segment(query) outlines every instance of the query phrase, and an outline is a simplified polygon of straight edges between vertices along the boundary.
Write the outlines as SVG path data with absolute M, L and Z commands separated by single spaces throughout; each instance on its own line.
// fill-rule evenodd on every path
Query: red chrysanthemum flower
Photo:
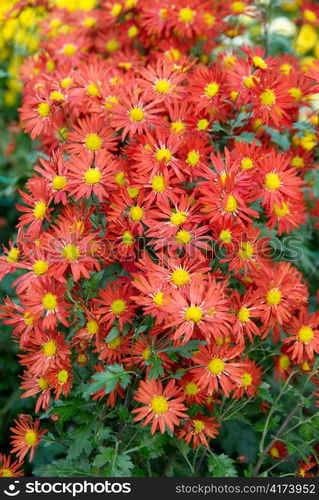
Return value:
M 239 345 L 231 348 L 227 345 L 219 347 L 212 344 L 207 347 L 201 346 L 198 354 L 194 355 L 192 359 L 195 365 L 200 365 L 191 370 L 191 374 L 194 378 L 195 382 L 198 383 L 199 387 L 206 390 L 210 393 L 221 389 L 227 398 L 230 393 L 237 385 L 241 383 L 241 379 L 245 363 L 234 361 L 241 353 L 244 347 Z
M 24 475 L 24 471 L 19 468 L 22 466 L 22 462 L 18 460 L 14 461 L 13 460 L 11 455 L 6 456 L 1 454 L 0 457 L 0 477 L 20 477 Z
M 17 454 L 17 456 L 21 462 L 30 450 L 30 455 L 29 460 L 32 461 L 34 454 L 35 450 L 41 441 L 41 437 L 48 431 L 45 429 L 40 430 L 40 420 L 36 419 L 33 423 L 30 416 L 26 415 L 20 415 L 18 420 L 14 420 L 15 426 L 9 429 L 13 432 L 12 439 L 12 452 Z
M 284 458 L 288 455 L 288 451 L 286 446 L 285 443 L 277 440 L 274 443 L 270 449 L 268 453 L 272 458 L 276 460 L 280 460 Z
M 187 416 L 185 412 L 187 408 L 183 403 L 185 396 L 176 385 L 175 380 L 170 380 L 167 385 L 163 388 L 162 381 L 151 380 L 141 381 L 138 389 L 134 396 L 134 399 L 145 406 L 133 410 L 132 413 L 136 415 L 133 421 L 138 421 L 145 419 L 141 427 L 143 427 L 151 423 L 151 435 L 158 429 L 164 434 L 166 427 L 172 431 L 174 430 L 174 426 L 178 426 L 180 418 L 184 418 Z
M 213 417 L 209 418 L 201 414 L 198 414 L 188 420 L 187 419 L 182 428 L 176 431 L 176 436 L 180 439 L 184 439 L 187 444 L 192 443 L 192 448 L 194 449 L 201 445 L 208 447 L 209 445 L 207 438 L 215 438 L 218 433 L 218 429 L 220 426 Z
M 319 354 L 319 314 L 317 313 L 310 315 L 304 309 L 299 313 L 298 317 L 294 316 L 290 319 L 290 324 L 286 332 L 291 335 L 284 339 L 283 342 L 287 344 L 288 347 L 287 352 L 290 356 L 292 360 L 295 360 L 299 363 L 305 360 L 314 360 L 314 353 Z

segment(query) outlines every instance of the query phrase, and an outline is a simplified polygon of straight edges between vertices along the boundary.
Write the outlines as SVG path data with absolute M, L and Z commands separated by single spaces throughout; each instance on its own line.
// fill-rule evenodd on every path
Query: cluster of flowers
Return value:
M 3 101 L 6 106 L 12 106 L 16 105 L 17 97 L 23 88 L 19 76 L 19 71 L 24 57 L 29 54 L 33 53 L 37 50 L 39 43 L 39 36 L 37 26 L 45 14 L 45 6 L 47 2 L 37 2 L 37 6 L 33 0 L 28 0 L 21 2 L 17 0 L 2 0 L 0 7 L 0 63 L 8 73 L 5 83 L 6 88 L 3 94 Z
M 262 368 L 244 352 L 246 345 L 273 334 L 274 342 L 282 342 L 282 352 L 276 361 L 277 376 L 286 377 L 294 366 L 308 372 L 319 349 L 319 313 L 307 313 L 308 290 L 300 272 L 289 262 L 274 261 L 267 231 L 276 228 L 279 236 L 304 224 L 309 213 L 305 197 L 310 195 L 303 176 L 314 167 L 315 132 L 294 130 L 301 108 L 308 124 L 317 122 L 309 103 L 310 96 L 319 91 L 318 68 L 308 66 L 304 72 L 295 56 L 266 56 L 264 48 L 245 46 L 235 50 L 226 44 L 245 30 L 236 17 L 240 14 L 259 16 L 251 1 L 200 2 L 196 0 L 160 0 L 102 1 L 99 9 L 71 12 L 53 8 L 42 24 L 41 52 L 26 61 L 22 69 L 24 91 L 21 118 L 25 131 L 40 141 L 43 154 L 22 195 L 17 240 L 6 249 L 0 261 L 0 274 L 19 272 L 15 284 L 20 303 L 6 299 L 0 315 L 4 322 L 13 326 L 13 334 L 21 349 L 20 362 L 25 369 L 22 379 L 23 397 L 37 396 L 35 411 L 48 410 L 52 400 L 68 395 L 77 379 L 71 363 L 83 366 L 94 359 L 93 375 L 116 363 L 135 370 L 140 379 L 134 398 L 141 405 L 133 410 L 135 420 L 151 425 L 150 432 L 170 430 L 195 448 L 217 435 L 220 424 L 212 415 L 221 395 L 238 399 L 254 397 L 262 380 Z M 21 462 L 31 448 L 31 457 L 45 430 L 39 430 L 39 421 L 23 414 L 13 428 L 13 451 Z M 119 270 L 88 299 L 85 293 L 85 283 L 115 263 Z M 92 395 L 94 399 L 106 399 L 106 406 L 114 406 L 126 393 L 119 383 L 107 398 L 103 389 Z M 289 149 L 279 152 L 270 133 L 280 134 L 289 128 L 294 136 Z M 19 464 L 3 456 L 0 474 L 17 476 Z M 162 370 L 155 379 L 149 376 L 155 358 Z M 203 411 L 191 417 L 187 409 L 195 402 Z M 193 342 L 189 357 L 181 354 L 187 342 Z M 148 328 L 131 327 L 147 320 Z M 213 63 L 208 56 L 217 48 L 217 55 Z M 68 330 L 78 325 L 77 332 L 70 337 Z

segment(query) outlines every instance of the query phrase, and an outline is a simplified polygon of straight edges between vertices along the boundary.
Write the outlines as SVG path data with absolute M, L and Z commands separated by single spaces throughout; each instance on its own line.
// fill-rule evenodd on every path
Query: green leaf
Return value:
M 87 397 L 101 389 L 104 389 L 106 395 L 112 392 L 115 388 L 119 382 L 122 388 L 126 388 L 130 382 L 131 378 L 129 373 L 125 371 L 123 365 L 114 364 L 109 366 L 102 372 L 98 372 L 92 377 L 94 382 L 89 383 L 83 391 L 83 395 Z
M 236 142 L 243 142 L 251 144 L 255 141 L 256 137 L 256 135 L 252 132 L 243 132 L 241 135 L 237 136 L 236 137 Z M 258 140 L 257 142 L 259 142 Z
M 114 449 L 112 448 L 100 447 L 100 452 L 95 458 L 92 465 L 95 467 L 101 467 L 105 465 L 105 464 L 109 464 L 112 460 L 114 455 Z
M 33 472 L 34 476 L 39 477 L 86 477 L 91 475 L 90 472 L 91 469 L 89 463 L 86 459 L 81 458 L 81 459 L 74 461 L 67 459 L 62 459 L 56 460 L 48 464 L 37 467 Z
M 110 477 L 131 477 L 132 473 L 131 472 L 134 466 L 130 457 L 126 454 L 118 455 L 116 449 L 108 447 L 102 447 L 99 454 L 95 458 L 93 462 L 93 466 L 98 468 L 103 467 L 101 474 Z
M 110 342 L 120 335 L 120 333 L 117 327 L 115 325 L 109 332 L 106 338 L 106 342 Z
M 93 436 L 93 431 L 96 427 L 97 423 L 94 418 L 92 415 L 92 420 L 88 425 L 84 426 L 74 429 L 72 433 L 72 437 L 73 441 L 69 449 L 67 457 L 70 461 L 77 458 L 84 453 L 84 454 L 89 455 L 92 450 L 92 445 L 91 440 Z
M 193 351 L 197 350 L 199 346 L 203 344 L 204 343 L 198 340 L 192 340 L 181 346 L 172 348 L 170 351 L 180 355 L 181 356 L 187 359 L 191 358 L 193 355 Z
M 264 128 L 267 131 L 271 137 L 272 142 L 274 143 L 281 148 L 281 149 L 286 150 L 290 148 L 290 142 L 288 137 L 284 134 L 282 134 L 276 130 L 271 128 L 271 127 L 265 125 Z
M 164 375 L 164 369 L 162 365 L 161 360 L 155 352 L 149 359 L 148 358 L 147 365 L 151 366 L 148 376 L 149 379 L 156 379 Z
M 238 477 L 237 471 L 234 464 L 233 460 L 225 454 L 217 455 L 213 453 L 208 457 L 208 469 L 212 477 Z

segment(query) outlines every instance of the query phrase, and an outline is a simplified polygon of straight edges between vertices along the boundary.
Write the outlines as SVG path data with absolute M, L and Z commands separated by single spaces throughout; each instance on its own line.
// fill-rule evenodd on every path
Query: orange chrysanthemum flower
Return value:
M 163 388 L 162 381 L 151 380 L 141 381 L 137 392 L 133 398 L 137 401 L 146 405 L 142 407 L 134 409 L 131 413 L 136 414 L 134 421 L 138 421 L 145 419 L 141 427 L 143 427 L 151 423 L 151 434 L 154 434 L 158 427 L 162 434 L 165 432 L 165 427 L 173 431 L 175 426 L 179 425 L 179 419 L 187 416 L 185 412 L 187 408 L 183 403 L 185 396 L 176 385 L 174 380 L 169 381 L 165 388 Z

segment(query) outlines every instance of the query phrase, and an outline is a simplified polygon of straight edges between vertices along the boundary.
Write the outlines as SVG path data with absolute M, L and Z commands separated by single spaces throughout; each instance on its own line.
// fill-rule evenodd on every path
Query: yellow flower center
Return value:
M 194 166 L 199 162 L 200 158 L 200 157 L 199 153 L 194 150 L 191 150 L 187 155 L 187 157 L 186 162 L 193 167 Z
M 133 199 L 137 197 L 140 191 L 138 188 L 128 188 L 127 190 L 130 197 L 131 198 Z
M 221 359 L 217 358 L 213 358 L 209 363 L 208 366 L 208 370 L 214 375 L 219 375 L 224 369 L 225 364 L 224 363 Z
M 203 430 L 205 426 L 204 422 L 200 420 L 196 420 L 198 419 L 194 420 L 193 419 L 193 423 L 195 432 L 199 433 L 199 432 L 203 431 Z
M 167 80 L 161 79 L 156 82 L 155 87 L 156 91 L 161 94 L 165 94 L 169 92 L 171 88 L 171 86 L 169 82 Z
M 251 75 L 247 77 L 246 77 L 243 82 L 245 87 L 247 88 L 251 88 L 255 86 L 255 79 L 257 78 L 252 75 Z
M 178 244 L 185 245 L 189 244 L 192 238 L 192 234 L 185 230 L 179 230 L 175 237 L 175 240 Z
M 57 377 L 59 384 L 64 385 L 68 380 L 69 375 L 67 370 L 61 370 L 60 372 L 59 370 Z
M 237 314 L 239 321 L 244 323 L 249 321 L 250 319 L 250 312 L 248 308 L 242 307 L 241 307 Z
M 44 218 L 46 214 L 47 208 L 46 204 L 43 202 L 36 202 L 33 212 L 34 217 L 37 219 L 42 219 Z
M 71 85 L 73 81 L 72 78 L 68 77 L 64 78 L 61 82 L 61 86 L 64 90 L 65 89 Z
M 217 82 L 210 82 L 205 88 L 205 95 L 210 98 L 212 98 L 216 96 L 218 94 L 220 86 Z
M 151 407 L 155 414 L 157 415 L 161 415 L 167 412 L 169 408 L 169 405 L 167 401 L 164 397 L 160 396 L 157 396 L 153 398 L 151 402 Z
M 172 122 L 170 126 L 171 130 L 176 134 L 184 130 L 185 130 L 185 124 L 181 121 L 174 121 L 176 122 Z
M 122 299 L 118 299 L 114 301 L 113 301 L 111 305 L 111 310 L 114 315 L 120 315 L 124 313 L 127 308 L 127 306 L 124 300 Z
M 280 356 L 279 361 L 279 366 L 280 370 L 286 371 L 289 367 L 291 363 L 290 364 L 290 359 L 288 355 L 286 354 L 284 354 Z
M 303 13 L 304 17 L 305 20 L 311 23 L 313 23 L 317 21 L 317 15 L 313 11 L 309 9 L 305 9 Z
M 296 156 L 297 157 L 293 157 L 291 161 L 291 166 L 295 167 L 296 168 L 300 168 L 304 167 L 305 163 L 304 164 L 304 159 L 302 157 Z
M 268 106 L 273 106 L 276 102 L 276 97 L 274 92 L 270 89 L 265 89 L 265 91 L 260 94 L 260 100 L 263 105 Z
M 241 377 L 241 382 L 244 387 L 246 387 L 251 385 L 253 380 L 251 374 L 247 372 L 245 372 Z
M 308 326 L 302 326 L 299 330 L 297 334 L 298 337 L 301 342 L 305 343 L 305 344 L 310 342 L 313 338 L 314 336 L 314 332 L 312 328 Z
M 100 92 L 98 88 L 95 84 L 96 83 L 91 82 L 88 86 L 87 88 L 87 92 L 89 96 L 95 97 L 100 95 Z
M 219 239 L 225 243 L 230 243 L 232 240 L 232 236 L 230 231 L 228 230 L 222 230 L 219 235 Z
M 115 17 L 118 17 L 120 14 L 122 10 L 122 4 L 118 3 L 115 3 L 112 7 L 111 11 L 111 15 Z
M 276 447 L 272 447 L 270 450 L 270 453 L 272 457 L 278 458 L 280 455 L 278 449 Z
M 146 361 L 150 358 L 151 354 L 151 350 L 148 346 L 142 353 L 142 356 L 145 361 Z
M 277 204 L 274 204 L 274 212 L 277 217 L 283 217 L 289 214 L 290 212 L 288 204 L 284 202 L 281 202 L 281 206 Z
M 267 292 L 266 296 L 266 300 L 269 305 L 274 306 L 278 305 L 281 302 L 282 298 L 282 294 L 279 289 L 275 288 L 273 288 Z
M 207 129 L 209 125 L 209 121 L 208 120 L 204 118 L 205 119 L 200 119 L 197 123 L 197 128 L 198 130 L 203 131 Z
M 253 63 L 255 67 L 258 67 L 262 69 L 266 69 L 268 66 L 266 62 L 261 57 L 257 56 L 256 56 L 254 57 L 253 58 Z
M 57 307 L 58 302 L 57 300 L 57 296 L 49 292 L 43 296 L 42 303 L 44 309 L 49 310 L 55 310 Z
M 171 281 L 172 281 L 174 285 L 179 286 L 184 286 L 189 283 L 190 279 L 191 279 L 190 275 L 186 270 L 182 269 L 177 269 L 172 273 L 171 277 Z
M 83 21 L 83 26 L 87 28 L 90 28 L 96 24 L 96 19 L 93 17 L 86 17 Z
M 65 44 L 62 50 L 64 54 L 64 55 L 69 56 L 73 56 L 77 50 L 74 44 L 68 43 L 70 44 Z
M 185 386 L 184 390 L 187 395 L 195 395 L 198 391 L 198 387 L 196 383 L 192 382 L 188 382 Z
M 241 164 L 241 168 L 244 169 L 251 169 L 253 166 L 253 162 L 250 158 L 246 157 L 242 159 Z
M 53 91 L 52 93 L 51 91 L 50 98 L 51 100 L 60 101 L 64 101 L 65 97 L 64 96 L 61 92 L 57 91 Z
M 95 335 L 98 332 L 99 328 L 98 322 L 96 320 L 92 319 L 93 320 L 89 320 L 86 324 L 86 328 L 87 332 L 91 335 Z
M 52 357 L 56 355 L 57 351 L 57 344 L 52 340 L 44 344 L 42 348 L 43 353 L 48 357 Z
M 286 75 L 288 76 L 290 74 L 292 67 L 290 64 L 282 64 L 280 67 L 281 72 Z
M 239 255 L 242 259 L 247 260 L 251 259 L 254 254 L 254 249 L 252 245 L 248 242 L 243 242 L 242 244 L 241 242 L 241 247 L 239 251 L 238 252 Z
M 24 323 L 29 326 L 32 326 L 34 323 L 34 317 L 29 315 L 31 314 L 29 312 L 25 312 L 27 313 L 24 313 Z
M 126 246 L 132 246 L 134 243 L 134 238 L 133 234 L 129 231 L 125 231 L 122 236 L 122 243 Z
M 92 133 L 86 136 L 85 142 L 87 149 L 89 149 L 91 151 L 96 151 L 100 149 L 101 149 L 102 144 L 102 140 L 100 136 L 98 134 Z
M 195 13 L 192 9 L 185 7 L 187 8 L 182 8 L 179 12 L 179 20 L 184 23 L 190 23 L 194 20 L 195 14 Z
M 161 148 L 163 149 L 159 149 L 156 154 L 156 160 L 159 162 L 165 161 L 165 162 L 167 165 L 170 161 L 172 156 L 171 152 L 167 149 L 165 148 Z
M 34 262 L 33 266 L 33 270 L 36 275 L 42 275 L 46 273 L 48 269 L 49 265 L 48 263 L 42 260 L 38 260 Z
M 227 201 L 225 207 L 224 207 L 227 212 L 233 212 L 237 210 L 238 204 L 236 198 L 231 194 L 230 194 L 227 199 Z
M 159 291 L 153 298 L 153 303 L 158 306 L 160 307 L 161 306 L 164 304 L 164 296 L 163 292 Z
M 132 221 L 139 221 L 143 218 L 144 214 L 144 210 L 141 207 L 137 206 L 132 206 L 130 210 L 130 217 Z
M 164 192 L 166 189 L 166 185 L 164 176 L 156 175 L 152 180 L 151 184 L 154 191 L 160 193 L 160 192 Z
M 115 39 L 110 39 L 105 45 L 105 49 L 109 52 L 115 52 L 119 47 L 119 42 Z
M 25 435 L 24 438 L 25 444 L 29 447 L 35 446 L 37 443 L 38 437 L 36 432 L 32 430 L 28 430 Z
M 231 9 L 233 13 L 237 14 L 241 14 L 245 11 L 246 7 L 246 5 L 244 2 L 240 1 L 234 1 L 231 5 Z
M 38 380 L 38 387 L 42 390 L 46 390 L 48 388 L 49 384 L 49 380 L 42 377 L 41 376 Z
M 294 98 L 298 101 L 302 100 L 303 94 L 300 88 L 294 87 L 288 90 L 289 95 Z
M 0 476 L 3 477 L 14 477 L 13 472 L 9 469 L 1 468 L 0 471 Z
M 108 347 L 113 350 L 115 350 L 119 348 L 122 343 L 122 337 L 119 335 L 111 341 L 107 343 Z
M 132 121 L 135 122 L 141 122 L 144 118 L 145 115 L 142 109 L 138 107 L 134 108 L 133 107 L 130 111 L 130 116 Z
M 187 218 L 187 216 L 184 212 L 178 211 L 172 214 L 170 218 L 170 222 L 175 226 L 179 226 L 186 222 Z
M 39 103 L 37 109 L 39 115 L 44 118 L 48 117 L 48 116 L 50 113 L 51 108 L 49 103 L 43 102 L 41 103 Z
M 93 185 L 99 183 L 102 177 L 102 175 L 99 169 L 95 168 L 89 168 L 84 174 L 84 179 L 86 184 L 91 185 Z
M 115 175 L 115 181 L 118 185 L 123 186 L 125 185 L 125 174 L 124 172 L 120 172 Z
M 80 255 L 80 252 L 77 246 L 71 244 L 67 244 L 62 250 L 62 256 L 69 261 L 72 262 L 76 260 L 77 260 Z
M 13 262 L 17 262 L 19 258 L 20 252 L 20 251 L 18 248 L 14 247 L 12 247 L 8 253 L 6 260 L 8 263 Z
M 110 96 L 106 98 L 104 102 L 104 105 L 106 109 L 112 109 L 116 103 L 117 104 L 119 102 L 118 98 L 114 96 Z
M 58 191 L 63 189 L 67 183 L 67 179 L 63 176 L 55 176 L 53 179 L 52 183 L 52 187 L 53 189 Z
M 269 173 L 265 176 L 265 180 L 264 183 L 268 190 L 269 189 L 270 191 L 274 191 L 278 189 L 281 185 L 280 177 L 277 174 L 273 173 Z
M 202 310 L 199 307 L 195 306 L 190 306 L 185 312 L 185 318 L 187 321 L 191 321 L 195 323 L 196 323 L 200 322 L 203 316 Z
M 132 26 L 128 29 L 127 34 L 129 38 L 135 38 L 133 37 L 137 36 L 138 32 L 138 28 L 136 26 Z

